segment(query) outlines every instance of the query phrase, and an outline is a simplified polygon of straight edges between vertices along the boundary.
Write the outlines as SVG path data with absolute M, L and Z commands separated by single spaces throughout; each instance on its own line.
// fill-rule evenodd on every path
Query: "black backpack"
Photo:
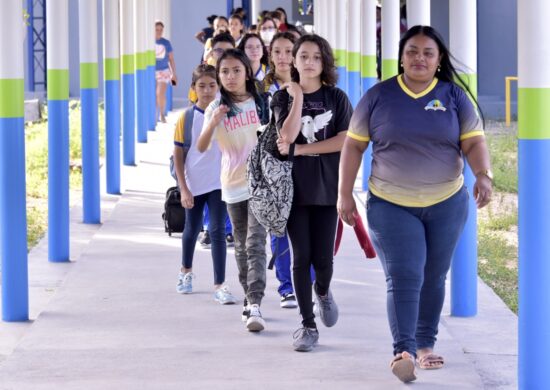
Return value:
M 179 188 L 175 186 L 168 189 L 166 193 L 166 197 L 164 207 L 165 211 L 162 215 L 165 227 L 165 231 L 170 236 L 174 233 L 179 233 L 183 232 L 185 221 L 185 208 L 181 204 L 181 196 Z

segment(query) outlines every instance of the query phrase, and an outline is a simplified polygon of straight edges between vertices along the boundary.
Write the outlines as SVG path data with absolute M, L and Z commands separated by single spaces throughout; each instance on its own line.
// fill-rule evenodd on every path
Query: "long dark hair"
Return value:
M 276 67 L 272 57 L 273 57 L 273 46 L 276 41 L 280 39 L 285 39 L 289 41 L 294 45 L 298 39 L 291 33 L 287 32 L 280 32 L 275 35 L 272 40 L 270 44 L 270 49 L 269 51 L 271 54 L 269 58 L 269 70 L 264 79 L 264 83 L 267 87 L 272 84 L 276 81 Z
M 431 39 L 437 44 L 440 55 L 440 67 L 436 75 L 438 79 L 447 82 L 453 83 L 461 87 L 468 94 L 475 104 L 484 124 L 484 117 L 478 102 L 473 93 L 468 82 L 462 77 L 459 74 L 453 63 L 466 67 L 462 64 L 451 54 L 442 37 L 434 28 L 430 26 L 417 25 L 412 27 L 404 34 L 399 43 L 398 62 L 398 73 L 403 74 L 404 70 L 401 64 L 401 61 L 405 46 L 409 39 L 418 35 L 423 35 Z
M 267 49 L 264 44 L 263 41 L 259 35 L 255 33 L 246 33 L 242 38 L 237 48 L 246 54 L 245 51 L 245 47 L 248 40 L 254 38 L 258 39 L 262 46 L 262 56 L 260 60 L 260 63 L 266 66 L 268 65 L 269 61 L 269 55 Z
M 235 59 L 241 62 L 244 66 L 246 75 L 245 88 L 248 93 L 254 98 L 258 115 L 262 124 L 266 124 L 269 119 L 269 112 L 264 98 L 258 93 L 258 86 L 254 77 L 250 61 L 244 52 L 238 49 L 227 49 L 216 63 L 216 70 L 217 80 L 220 87 L 220 104 L 224 104 L 230 108 L 230 110 L 227 114 L 228 118 L 237 115 L 238 111 L 236 106 L 237 100 L 233 93 L 226 90 L 219 77 L 222 62 L 227 59 Z
M 335 86 L 338 78 L 332 49 L 327 40 L 316 34 L 307 34 L 299 38 L 294 45 L 292 53 L 295 60 L 296 59 L 297 53 L 303 43 L 308 42 L 314 43 L 318 46 L 321 53 L 322 63 L 321 82 L 326 85 L 331 86 Z M 292 81 L 299 83 L 300 79 L 299 73 L 293 64 L 291 67 L 291 77 Z

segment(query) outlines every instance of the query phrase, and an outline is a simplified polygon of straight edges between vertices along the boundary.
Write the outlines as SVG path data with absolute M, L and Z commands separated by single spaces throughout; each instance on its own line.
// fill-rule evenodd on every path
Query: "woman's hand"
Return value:
M 189 190 L 187 189 L 183 189 L 183 187 L 180 191 L 181 197 L 181 203 L 184 208 L 189 209 L 193 208 L 194 206 L 194 200 L 193 196 Z
M 228 106 L 222 104 L 215 109 L 212 116 L 212 121 L 217 125 L 230 110 Z
M 282 139 L 284 138 L 279 137 L 277 140 L 277 145 L 278 149 L 281 154 L 281 155 L 286 156 L 289 154 L 290 143 L 287 142 Z
M 352 194 L 350 194 L 345 196 L 339 195 L 337 203 L 337 208 L 339 216 L 345 223 L 351 226 L 355 226 L 355 217 L 357 214 L 357 210 L 355 201 Z
M 476 203 L 478 208 L 481 208 L 485 206 L 490 202 L 492 193 L 492 181 L 485 175 L 482 174 L 477 176 L 476 181 L 474 185 L 473 192 Z
M 286 83 L 281 87 L 285 89 L 286 89 L 290 96 L 294 99 L 298 97 L 303 97 L 303 92 L 302 88 L 298 83 L 294 82 L 288 82 L 290 83 Z
M 172 80 L 174 85 L 177 85 L 177 81 L 178 79 L 176 74 L 172 74 L 171 80 Z

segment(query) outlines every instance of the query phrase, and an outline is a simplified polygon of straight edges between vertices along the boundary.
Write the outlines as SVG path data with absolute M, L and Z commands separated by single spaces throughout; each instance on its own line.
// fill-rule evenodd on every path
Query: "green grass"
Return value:
M 517 193 L 517 179 L 518 175 L 517 160 L 517 138 L 515 133 L 494 134 L 488 133 L 486 137 L 490 152 L 492 167 L 494 173 L 495 189 L 496 191 L 512 193 Z
M 513 131 L 499 129 L 495 132 L 488 131 L 486 136 L 495 178 L 493 200 L 488 207 L 479 213 L 478 224 L 478 248 L 479 266 L 478 271 L 480 276 L 506 304 L 511 310 L 517 313 L 518 305 L 518 272 L 517 267 L 518 255 L 517 240 L 512 239 L 517 233 L 518 216 L 516 204 L 510 200 L 517 196 L 518 189 L 517 174 L 517 138 L 515 130 Z
M 25 128 L 26 148 L 26 170 L 27 204 L 28 246 L 30 250 L 43 236 L 47 228 L 48 167 L 48 136 L 47 107 L 43 109 L 45 119 L 39 122 L 26 124 Z M 81 110 L 79 101 L 70 101 L 69 106 L 69 126 L 70 148 L 69 152 L 71 164 L 79 168 L 81 162 Z M 70 174 L 70 189 L 72 193 L 81 189 L 82 177 L 80 169 L 71 169 Z M 100 155 L 104 156 L 104 112 L 101 104 L 99 110 L 99 121 Z
M 517 313 L 518 299 L 518 284 L 517 261 L 517 247 L 510 244 L 497 232 L 484 228 L 480 228 L 478 232 L 478 250 L 479 264 L 478 271 L 480 276 L 494 291 L 505 303 L 511 310 Z

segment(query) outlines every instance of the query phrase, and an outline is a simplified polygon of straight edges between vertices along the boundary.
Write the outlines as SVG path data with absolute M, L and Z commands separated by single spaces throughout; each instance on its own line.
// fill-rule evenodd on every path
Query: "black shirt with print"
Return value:
M 335 87 L 323 86 L 315 92 L 304 95 L 302 113 L 302 121 L 301 130 L 295 141 L 296 144 L 307 144 L 325 140 L 336 136 L 339 132 L 347 130 L 353 110 L 347 95 L 341 90 Z M 299 156 L 295 157 L 293 168 L 294 190 L 294 205 L 336 205 L 337 201 L 338 171 L 339 166 L 340 152 L 317 155 Z M 286 90 L 280 90 L 274 96 L 271 103 L 271 109 L 278 129 L 280 130 L 290 111 L 292 100 Z

